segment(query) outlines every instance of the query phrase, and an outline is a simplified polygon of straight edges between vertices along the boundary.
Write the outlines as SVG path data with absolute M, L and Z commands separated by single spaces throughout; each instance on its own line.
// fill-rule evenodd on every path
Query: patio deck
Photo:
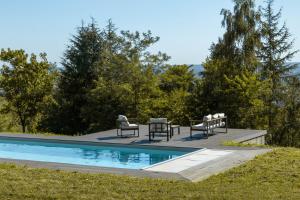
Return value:
M 220 133 L 226 131 L 223 129 L 216 129 L 216 135 L 211 135 L 207 138 L 200 133 L 193 133 L 193 139 L 190 138 L 190 127 L 180 127 L 180 136 L 175 129 L 174 136 L 168 141 L 166 141 L 166 137 L 155 137 L 155 141 L 149 142 L 148 135 L 148 126 L 144 125 L 140 125 L 140 137 L 130 137 L 130 132 L 124 134 L 124 136 L 128 135 L 128 137 L 122 137 L 117 136 L 117 131 L 116 129 L 80 136 L 77 137 L 85 140 L 98 142 L 115 143 L 126 144 L 147 145 L 175 147 L 198 148 L 228 149 L 240 149 L 236 147 L 225 147 L 221 144 L 226 141 L 231 141 L 242 142 L 250 140 L 261 137 L 266 135 L 266 130 L 258 130 L 236 129 L 228 129 L 228 133 Z
M 0 139 L 3 138 L 37 140 L 44 140 L 57 142 L 86 144 L 99 145 L 109 145 L 142 146 L 150 148 L 168 148 L 172 149 L 179 148 L 195 148 L 195 153 L 173 160 L 143 169 L 137 170 L 88 166 L 57 163 L 52 163 L 33 161 L 6 159 L 0 159 L 0 162 L 12 162 L 18 164 L 24 164 L 32 167 L 57 169 L 95 173 L 110 173 L 136 176 L 157 178 L 178 179 L 192 181 L 197 181 L 202 180 L 214 174 L 219 173 L 228 169 L 239 165 L 248 160 L 252 159 L 256 156 L 271 151 L 269 149 L 254 147 L 230 147 L 221 145 L 225 141 L 235 141 L 240 142 L 252 140 L 256 138 L 263 137 L 267 131 L 256 130 L 228 129 L 228 133 L 218 133 L 207 138 L 201 136 L 203 134 L 193 134 L 193 140 L 189 135 L 189 127 L 181 127 L 181 133 L 179 136 L 176 130 L 170 141 L 166 141 L 166 137 L 155 137 L 155 141 L 149 142 L 148 137 L 148 125 L 140 125 L 140 137 L 126 137 L 122 138 L 117 135 L 116 129 L 80 136 L 48 136 L 29 134 L 22 134 L 0 133 Z M 219 131 L 225 131 L 221 129 Z

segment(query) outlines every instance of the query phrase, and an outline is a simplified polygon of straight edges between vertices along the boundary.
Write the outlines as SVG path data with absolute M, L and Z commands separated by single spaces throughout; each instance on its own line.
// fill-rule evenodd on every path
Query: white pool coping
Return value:
M 179 173 L 180 172 L 196 166 L 202 164 L 206 163 L 213 160 L 224 157 L 234 152 L 233 150 L 220 150 L 206 149 L 202 149 L 197 151 L 189 153 L 179 157 L 159 163 L 143 168 L 143 170 L 155 172 Z

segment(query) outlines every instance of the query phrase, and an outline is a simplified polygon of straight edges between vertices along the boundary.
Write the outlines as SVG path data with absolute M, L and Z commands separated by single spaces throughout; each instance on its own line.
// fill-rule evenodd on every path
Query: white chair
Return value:
M 119 136 L 123 137 L 123 131 L 133 131 L 133 136 L 139 137 L 139 124 L 137 122 L 137 119 L 133 118 L 128 119 L 127 117 L 123 115 L 119 115 L 117 121 L 117 136 Z M 136 123 L 133 124 L 129 123 L 129 119 L 131 121 L 135 121 Z M 120 135 L 119 132 L 119 128 L 120 130 Z M 136 132 L 137 130 L 137 134 L 136 136 Z
M 192 135 L 193 131 L 200 131 L 207 135 L 207 139 L 209 134 L 210 133 L 214 133 L 214 131 L 216 128 L 220 128 L 225 127 L 225 133 L 227 133 L 227 118 L 224 113 L 217 113 L 213 115 L 210 114 L 206 116 L 204 116 L 202 121 L 200 120 L 191 120 L 190 131 L 190 136 L 192 139 Z

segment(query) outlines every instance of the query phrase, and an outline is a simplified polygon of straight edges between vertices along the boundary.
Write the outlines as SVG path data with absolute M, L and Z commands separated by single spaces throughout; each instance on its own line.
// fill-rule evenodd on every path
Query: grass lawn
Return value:
M 260 144 L 243 143 L 241 143 L 233 141 L 225 141 L 220 145 L 227 146 L 242 147 L 258 147 L 267 148 L 271 148 L 271 146 Z
M 0 199 L 231 199 L 300 199 L 300 149 L 286 148 L 279 148 L 272 152 L 258 157 L 250 162 L 219 175 L 213 176 L 206 180 L 198 183 L 192 183 L 181 181 L 172 181 L 149 179 L 144 179 L 131 177 L 99 174 L 86 174 L 71 172 L 56 171 L 44 169 L 36 169 L 8 164 L 0 164 Z

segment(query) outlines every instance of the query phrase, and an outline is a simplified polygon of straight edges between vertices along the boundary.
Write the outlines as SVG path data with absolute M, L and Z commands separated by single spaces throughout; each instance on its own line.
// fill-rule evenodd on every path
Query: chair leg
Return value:
M 190 138 L 192 138 L 192 128 L 190 128 Z
M 150 123 L 149 125 L 149 141 L 151 141 L 151 136 L 150 127 Z
M 167 131 L 167 141 L 169 141 L 169 131 Z M 170 132 L 170 134 L 171 134 L 171 133 Z
M 180 127 L 178 127 L 178 135 L 180 135 Z
M 226 116 L 226 122 L 225 120 L 226 125 L 225 123 L 226 127 L 226 134 L 228 131 L 228 121 Z

